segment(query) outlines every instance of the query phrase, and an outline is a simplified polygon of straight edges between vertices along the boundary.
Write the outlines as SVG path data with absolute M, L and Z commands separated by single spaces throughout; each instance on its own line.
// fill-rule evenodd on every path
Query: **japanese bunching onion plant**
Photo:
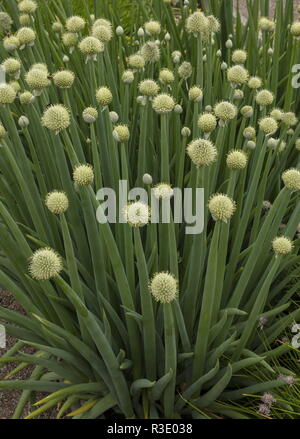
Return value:
M 0 306 L 0 318 L 8 333 L 19 341 L 1 357 L 0 364 L 17 362 L 21 365 L 0 382 L 0 389 L 23 389 L 13 418 L 21 418 L 26 404 L 39 391 L 48 395 L 36 402 L 27 418 L 36 418 L 51 407 L 59 406 L 57 416 L 89 419 L 110 416 L 130 418 L 223 418 L 272 417 L 272 406 L 284 386 L 298 386 L 293 372 L 281 365 L 280 359 L 294 348 L 283 336 L 300 316 L 294 298 L 299 288 L 300 152 L 299 97 L 293 85 L 293 67 L 299 57 L 300 22 L 294 17 L 293 0 L 276 1 L 275 18 L 269 19 L 268 1 L 248 0 L 248 19 L 242 20 L 238 9 L 234 17 L 232 0 L 204 2 L 203 11 L 197 9 L 197 2 L 162 0 L 132 2 L 134 20 L 123 23 L 118 15 L 117 1 L 83 2 L 80 17 L 74 0 L 11 0 L 2 2 L 0 59 L 7 79 L 0 86 L 0 229 L 0 284 L 15 297 L 24 314 Z M 176 189 L 190 188 L 196 204 L 196 188 L 204 188 L 203 233 L 186 234 L 186 223 L 176 223 L 171 213 L 170 222 L 151 222 L 150 206 L 139 199 L 128 203 L 121 212 L 123 220 L 113 224 L 98 219 L 100 202 L 95 195 L 101 188 L 112 188 L 120 198 L 119 180 L 127 180 L 128 188 L 141 187 L 160 201 L 171 200 Z M 247 394 L 263 398 L 257 412 L 240 410 Z M 34 365 L 27 380 L 13 380 L 14 373 L 29 365 Z M 292 416 L 297 408 L 290 405 L 283 410 Z M 30 354 L 22 349 L 28 345 L 35 349 Z

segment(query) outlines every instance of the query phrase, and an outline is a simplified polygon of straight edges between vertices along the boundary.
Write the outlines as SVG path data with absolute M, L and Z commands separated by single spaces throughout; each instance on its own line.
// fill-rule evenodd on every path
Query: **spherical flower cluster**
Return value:
M 134 74 L 132 70 L 125 70 L 122 75 L 122 81 L 126 84 L 131 84 L 134 80 Z
M 295 146 L 296 150 L 300 151 L 300 138 L 298 138 L 295 143 Z
M 247 82 L 248 80 L 248 73 L 246 69 L 240 65 L 236 65 L 232 67 L 230 67 L 227 71 L 227 76 L 228 80 L 234 84 L 243 84 Z
M 19 17 L 19 21 L 21 26 L 29 26 L 31 22 L 31 18 L 29 14 L 21 14 Z
M 281 237 L 277 237 L 273 240 L 272 244 L 273 250 L 274 251 L 276 255 L 287 255 L 291 253 L 293 249 L 293 243 L 289 238 L 282 236 Z
M 12 75 L 16 75 L 19 74 L 21 68 L 21 64 L 19 60 L 15 58 L 7 58 L 2 64 L 2 68 L 4 71 L 4 72 Z
M 68 109 L 62 105 L 58 104 L 57 105 L 53 105 L 46 109 L 42 117 L 42 124 L 48 129 L 57 133 L 68 128 L 70 124 L 70 115 Z
M 207 17 L 201 12 L 195 12 L 189 16 L 186 22 L 186 27 L 188 32 L 197 35 L 203 33 L 209 32 L 210 24 L 210 23 Z
M 145 65 L 145 61 L 144 57 L 138 54 L 132 54 L 134 55 L 130 55 L 128 59 L 128 66 L 135 70 L 141 70 L 143 69 Z
M 112 101 L 113 97 L 111 92 L 109 88 L 105 86 L 103 86 L 99 88 L 96 93 L 96 98 L 98 103 L 103 106 L 108 106 Z
M 191 63 L 185 61 L 179 66 L 178 71 L 178 73 L 179 77 L 183 79 L 187 79 L 192 75 L 192 71 L 193 71 Z
M 189 127 L 183 127 L 181 131 L 181 135 L 184 137 L 189 137 L 191 135 L 191 131 Z
M 75 183 L 79 186 L 87 186 L 92 184 L 94 180 L 94 175 L 93 168 L 91 165 L 87 164 L 84 164 L 76 166 L 73 172 L 73 178 Z
M 85 25 L 85 21 L 82 17 L 78 16 L 71 16 L 73 17 L 69 17 L 66 21 L 66 28 L 68 32 L 74 33 L 78 33 L 82 31 L 84 29 Z
M 271 117 L 264 117 L 266 118 L 262 118 L 259 122 L 259 126 L 262 131 L 267 135 L 270 135 L 276 132 L 278 128 L 278 124 L 276 120 Z
M 248 159 L 246 154 L 241 150 L 231 150 L 227 156 L 227 158 L 226 162 L 228 167 L 233 170 L 239 170 L 244 169 L 247 165 L 247 163 Z
M 288 126 L 288 127 L 293 126 L 297 124 L 298 120 L 295 114 L 296 113 L 291 112 L 287 112 L 282 114 L 282 118 L 281 118 L 283 123 Z
M 125 207 L 123 211 L 125 221 L 131 226 L 134 227 L 142 227 L 149 223 L 150 217 L 150 210 L 148 205 L 142 202 L 134 202 L 125 206 Z
M 284 113 L 280 108 L 275 108 L 270 112 L 270 116 L 274 118 L 275 120 L 280 121 L 281 121 Z
M 94 22 L 92 30 L 95 30 L 93 29 L 99 26 L 105 26 L 111 28 L 112 28 L 112 23 L 107 19 L 101 18 L 99 19 L 98 19 Z
M 19 29 L 17 33 L 17 37 L 19 41 L 21 46 L 29 45 L 29 46 L 33 45 L 36 38 L 36 35 L 32 28 L 27 27 L 23 27 Z
M 121 125 L 123 124 L 115 126 L 115 127 L 113 131 L 113 136 L 116 141 L 122 143 L 124 143 L 128 141 L 130 137 L 130 133 L 127 125 Z
M 154 80 L 150 79 L 146 79 L 146 80 L 141 81 L 139 85 L 139 92 L 143 95 L 152 97 L 157 95 L 159 91 L 159 85 Z
M 261 78 L 260 78 L 256 76 L 253 76 L 249 78 L 248 83 L 248 87 L 251 89 L 258 89 L 262 86 L 262 82 Z
M 99 53 L 104 51 L 104 47 L 103 43 L 93 36 L 91 36 L 84 38 L 79 44 L 79 49 L 83 54 L 93 56 L 98 54 Z
M 1 11 L 0 14 L 0 31 L 4 31 L 4 32 L 9 30 L 10 29 L 13 22 L 10 16 L 10 15 L 5 12 Z
M 250 140 L 255 138 L 256 136 L 256 131 L 254 127 L 250 126 L 249 126 L 245 128 L 243 132 L 243 136 L 247 139 Z
M 6 131 L 2 124 L 0 122 L 0 140 L 4 138 L 6 135 Z
M 92 32 L 92 36 L 96 38 L 101 42 L 103 43 L 107 43 L 112 39 L 113 35 L 112 28 L 104 25 L 97 25 L 99 26 L 94 26 Z
M 159 60 L 160 56 L 160 50 L 158 46 L 155 42 L 151 41 L 147 41 L 142 47 L 141 50 L 141 54 L 145 61 L 146 62 L 155 62 Z
M 52 25 L 52 28 L 53 32 L 58 33 L 62 32 L 63 28 L 63 26 L 59 21 L 55 21 Z
M 244 92 L 240 89 L 235 89 L 233 93 L 233 99 L 236 100 L 243 100 L 244 98 Z
M 75 74 L 71 71 L 65 70 L 64 70 L 56 72 L 53 76 L 53 80 L 55 85 L 60 88 L 69 88 L 73 85 L 75 78 Z
M 48 74 L 49 74 L 47 65 L 44 63 L 36 63 L 32 65 L 30 69 L 36 69 L 41 70 L 47 73 Z
M 25 91 L 19 95 L 20 103 L 23 105 L 27 105 L 33 102 L 34 101 L 34 97 L 32 93 L 28 91 Z
M 161 30 L 161 24 L 157 21 L 155 21 L 151 20 L 151 21 L 146 22 L 144 26 L 145 28 L 146 33 L 151 36 L 156 36 L 160 34 Z
M 243 117 L 248 118 L 252 117 L 253 113 L 253 108 L 250 106 L 243 106 L 240 111 Z
M 275 24 L 274 22 L 265 17 L 261 17 L 259 21 L 259 22 L 258 26 L 260 30 L 264 31 L 268 31 L 269 32 L 274 30 Z
M 167 94 L 163 93 L 156 96 L 153 100 L 152 106 L 155 111 L 160 114 L 165 114 L 170 112 L 174 109 L 175 103 L 174 98 L 171 96 Z
M 284 172 L 282 176 L 282 179 L 286 188 L 290 189 L 288 190 L 296 191 L 300 190 L 300 171 L 297 169 L 293 169 L 293 168 Z
M 209 16 L 207 16 L 207 18 L 209 21 L 209 32 L 215 33 L 219 32 L 221 27 L 220 22 L 215 16 L 211 15 Z
M 160 183 L 154 187 L 153 190 L 154 197 L 157 199 L 170 199 L 174 194 L 174 192 L 172 188 L 169 184 L 165 183 Z
M 200 115 L 198 121 L 198 126 L 203 132 L 208 133 L 212 132 L 216 127 L 217 125 L 217 120 L 216 118 L 213 114 L 209 113 L 203 113 L 205 114 Z
M 9 52 L 11 52 L 19 48 L 20 46 L 20 41 L 18 37 L 13 35 L 12 36 L 8 36 L 3 39 L 3 47 Z
M 235 50 L 232 55 L 232 61 L 236 64 L 244 64 L 246 62 L 247 58 L 247 52 L 243 50 L 237 49 L 239 50 Z
M 290 30 L 293 36 L 297 38 L 299 38 L 300 36 L 300 23 L 299 21 L 295 21 L 291 26 Z
M 225 122 L 234 119 L 237 115 L 237 110 L 236 106 L 235 106 L 229 102 L 225 101 L 223 101 L 219 103 L 214 107 L 214 112 L 216 117 Z
M 78 43 L 78 35 L 75 33 L 71 32 L 67 32 L 63 34 L 62 35 L 62 41 L 65 47 L 70 48 L 70 49 L 75 47 Z
M 181 52 L 176 50 L 172 52 L 171 55 L 172 59 L 175 64 L 178 64 L 179 63 L 182 56 Z
M 150 283 L 149 288 L 150 292 L 155 300 L 158 302 L 165 304 L 173 302 L 177 298 L 178 294 L 178 282 L 172 274 L 168 272 L 162 272 L 155 274 Z
M 217 150 L 213 143 L 208 140 L 199 138 L 199 139 L 194 140 L 188 145 L 187 149 L 187 153 L 194 164 L 198 167 L 211 165 L 216 160 L 217 156 Z
M 84 109 L 82 114 L 83 118 L 86 123 L 93 123 L 97 120 L 98 116 L 98 112 L 96 108 L 92 107 L 88 107 Z
M 258 92 L 255 99 L 256 99 L 256 103 L 262 107 L 271 105 L 272 104 L 274 100 L 274 96 L 273 93 L 268 90 L 262 90 Z
M 203 92 L 201 88 L 196 86 L 194 86 L 189 89 L 189 100 L 196 102 L 201 102 L 203 98 Z
M 215 221 L 221 221 L 226 222 L 234 215 L 236 208 L 235 202 L 229 197 L 227 195 L 221 194 L 215 194 L 217 195 L 213 195 L 209 201 L 209 205 L 208 206 L 212 216 Z
M 69 206 L 69 202 L 67 197 L 65 193 L 63 192 L 55 191 L 48 194 L 47 195 L 45 201 L 46 206 L 52 214 L 58 214 L 56 215 L 62 214 L 66 212 Z
M 18 8 L 21 13 L 31 14 L 35 12 L 37 8 L 37 5 L 35 1 L 31 0 L 23 0 L 18 4 Z
M 63 268 L 62 261 L 61 257 L 52 249 L 48 248 L 43 248 L 38 250 L 32 255 L 29 266 L 29 271 L 32 277 L 37 280 L 48 280 L 59 275 Z
M 175 81 L 175 77 L 172 71 L 166 68 L 164 68 L 160 70 L 159 77 L 160 82 L 161 82 L 164 84 L 170 84 Z
M 29 87 L 33 89 L 34 90 L 41 90 L 44 88 L 48 87 L 50 84 L 50 82 L 48 78 L 48 72 L 42 69 L 36 67 L 29 69 L 29 73 L 28 71 L 25 76 L 25 80 Z
M 0 83 L 0 104 L 12 104 L 14 101 L 16 97 L 16 93 L 14 89 L 11 85 L 2 83 L 1 85 Z

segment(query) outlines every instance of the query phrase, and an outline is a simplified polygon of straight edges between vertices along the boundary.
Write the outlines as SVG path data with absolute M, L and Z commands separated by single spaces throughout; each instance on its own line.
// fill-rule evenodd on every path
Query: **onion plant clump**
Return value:
M 76 0 L 10 0 L 0 13 L 1 40 L 0 55 L 7 82 L 0 85 L 0 286 L 9 291 L 24 310 L 24 315 L 0 306 L 0 318 L 8 333 L 20 340 L 0 358 L 0 364 L 20 362 L 20 366 L 0 382 L 0 389 L 23 389 L 13 418 L 22 418 L 25 405 L 40 391 L 48 395 L 36 402 L 27 418 L 36 418 L 51 407 L 59 407 L 57 416 L 91 419 L 109 416 L 131 418 L 269 418 L 281 411 L 285 417 L 297 417 L 297 404 L 274 405 L 300 382 L 283 360 L 289 352 L 298 355 L 289 338 L 284 338 L 300 315 L 294 300 L 299 287 L 300 157 L 299 95 L 293 85 L 293 67 L 299 57 L 299 17 L 293 17 L 293 0 L 277 1 L 274 21 L 268 17 L 268 0 L 248 0 L 248 19 L 244 22 L 238 12 L 233 20 L 233 1 L 204 2 L 205 11 L 197 10 L 197 1 L 142 0 L 135 6 L 135 21 L 123 23 L 109 2 L 84 3 L 82 16 L 77 15 Z M 114 189 L 117 200 L 136 187 L 144 188 L 159 204 L 169 201 L 173 209 L 168 222 L 152 221 L 150 200 L 128 200 L 115 224 L 103 221 L 105 214 L 97 194 L 101 188 Z M 197 189 L 204 188 L 203 233 L 187 234 L 188 223 L 175 221 L 174 189 L 191 188 L 194 211 L 197 207 Z M 30 378 L 21 381 L 13 379 L 16 371 L 33 364 Z M 243 405 L 250 394 L 258 407 L 243 410 Z M 33 354 L 23 353 L 27 344 L 35 349 Z M 128 182 L 126 191 L 118 185 L 121 180 Z

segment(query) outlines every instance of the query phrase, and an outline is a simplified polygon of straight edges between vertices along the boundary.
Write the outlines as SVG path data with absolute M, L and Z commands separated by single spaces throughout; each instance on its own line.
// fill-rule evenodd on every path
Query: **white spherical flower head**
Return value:
M 300 151 L 300 138 L 298 138 L 295 143 L 295 146 L 296 150 Z
M 120 124 L 120 125 L 115 126 L 114 130 L 113 131 L 113 136 L 116 141 L 122 143 L 128 142 L 128 141 L 130 137 L 130 133 L 127 125 Z
M 5 31 L 9 31 L 13 23 L 13 21 L 10 16 L 10 15 L 5 12 L 0 12 L 0 31 L 5 32 Z
M 189 127 L 183 127 L 181 131 L 181 135 L 184 137 L 189 137 L 191 135 L 191 131 Z
M 82 17 L 78 16 L 71 16 L 73 17 L 69 17 L 66 21 L 66 28 L 68 32 L 77 33 L 81 32 L 85 27 L 86 22 L 85 21 Z
M 228 167 L 233 170 L 240 170 L 244 169 L 247 165 L 248 158 L 244 151 L 240 150 L 233 150 L 228 153 L 226 162 Z
M 92 57 L 98 54 L 99 53 L 104 51 L 104 44 L 96 38 L 92 36 L 91 36 L 84 38 L 79 44 L 79 50 L 84 54 Z
M 178 71 L 178 75 L 183 79 L 187 79 L 192 75 L 192 71 L 193 71 L 191 63 L 185 61 L 179 66 Z
M 259 122 L 259 126 L 261 130 L 262 131 L 267 135 L 271 135 L 275 133 L 276 132 L 278 128 L 278 124 L 276 120 L 271 117 L 264 117 L 266 118 L 262 118 Z
M 14 101 L 16 97 L 16 93 L 14 89 L 11 85 L 7 84 L 0 84 L 0 104 L 12 104 Z
M 232 67 L 230 67 L 227 71 L 227 76 L 228 80 L 234 84 L 245 84 L 248 80 L 249 75 L 247 70 L 243 67 L 240 65 L 236 65 Z
M 70 114 L 67 108 L 62 105 L 58 104 L 57 105 L 53 105 L 46 109 L 42 117 L 42 125 L 49 129 L 49 130 L 57 133 L 64 130 L 68 128 L 70 124 Z
M 113 111 L 112 111 L 110 112 L 109 113 L 109 117 L 112 123 L 115 124 L 118 122 L 119 118 L 119 117 L 118 113 L 117 113 Z
M 248 118 L 252 117 L 254 111 L 252 107 L 250 106 L 243 106 L 240 111 L 243 117 Z
M 290 30 L 292 35 L 296 38 L 300 38 L 300 23 L 299 21 L 295 21 L 291 26 Z
M 217 194 L 212 196 L 209 202 L 209 206 L 208 206 L 212 216 L 215 221 L 219 221 L 228 222 L 234 214 L 236 209 L 236 205 L 235 203 L 231 198 L 224 194 Z
M 122 77 L 122 81 L 126 84 L 131 84 L 134 80 L 134 74 L 132 70 L 127 70 L 123 72 Z
M 258 92 L 256 96 L 256 103 L 262 107 L 268 106 L 272 104 L 274 100 L 274 96 L 273 93 L 268 90 L 262 90 Z
M 149 288 L 150 292 L 155 300 L 163 304 L 167 304 L 172 302 L 177 299 L 178 293 L 178 282 L 176 278 L 172 274 L 168 272 L 161 272 L 156 274 L 155 274 L 150 283 Z
M 75 75 L 72 71 L 66 70 L 56 72 L 53 76 L 53 80 L 55 85 L 60 88 L 70 88 L 73 84 L 75 79 Z
M 134 202 L 129 204 L 125 207 L 123 212 L 125 221 L 131 226 L 134 227 L 142 227 L 148 224 L 150 219 L 150 210 L 148 205 L 142 202 Z
M 83 118 L 86 123 L 93 123 L 97 120 L 98 116 L 98 112 L 96 108 L 92 107 L 88 107 L 84 109 L 82 114 Z
M 109 28 L 112 28 L 112 24 L 108 19 L 100 18 L 96 20 L 93 25 L 93 29 L 99 26 L 105 26 Z
M 20 103 L 23 105 L 27 105 L 32 103 L 33 102 L 35 98 L 31 92 L 27 91 L 22 93 L 19 96 Z
M 292 168 L 292 169 L 287 170 L 283 173 L 282 178 L 283 181 L 286 188 L 293 191 L 297 191 L 300 190 L 300 171 L 297 169 Z
M 203 92 L 201 88 L 196 86 L 194 86 L 189 89 L 189 99 L 192 101 L 197 102 L 201 102 L 203 98 Z
M 287 255 L 291 253 L 293 249 L 293 243 L 288 237 L 280 236 L 282 237 L 277 237 L 273 240 L 272 244 L 273 250 L 274 251 L 276 255 Z
M 173 83 L 175 79 L 175 77 L 172 71 L 166 68 L 164 68 L 160 70 L 159 77 L 160 82 L 167 85 Z
M 0 140 L 4 138 L 6 135 L 6 131 L 2 124 L 0 122 Z
M 196 36 L 202 33 L 206 33 L 209 32 L 210 24 L 210 22 L 206 16 L 201 12 L 194 12 L 194 13 L 190 15 L 187 19 L 186 24 L 186 28 L 188 32 L 193 34 Z
M 243 132 L 243 136 L 248 140 L 251 140 L 255 138 L 256 136 L 256 131 L 254 127 L 250 126 L 249 126 L 245 128 Z
M 5 73 L 16 76 L 18 74 L 19 74 L 21 68 L 21 64 L 19 60 L 14 58 L 7 58 L 2 64 L 2 69 L 3 69 Z
M 58 215 L 65 213 L 68 209 L 69 205 L 69 201 L 65 193 L 57 191 L 54 191 L 48 194 L 47 195 L 45 201 L 46 206 L 49 210 L 52 213 Z
M 274 31 L 275 24 L 274 22 L 270 20 L 266 17 L 261 17 L 258 24 L 259 29 L 264 32 L 271 32 L 273 29 Z
M 165 183 L 160 183 L 154 187 L 153 190 L 154 197 L 157 199 L 169 199 L 173 197 L 174 193 L 173 189 L 172 188 L 169 184 Z
M 40 91 L 50 85 L 50 81 L 48 78 L 48 72 L 39 68 L 35 67 L 33 68 L 32 68 L 27 72 L 25 76 L 25 80 L 29 87 L 34 90 Z
M 251 89 L 258 89 L 262 86 L 262 82 L 261 78 L 260 78 L 256 76 L 253 76 L 249 78 L 248 83 L 248 87 Z
M 29 14 L 33 14 L 36 10 L 37 8 L 37 4 L 35 1 L 31 0 L 22 0 L 22 1 L 18 3 L 18 8 L 21 13 Z
M 232 55 L 232 61 L 236 64 L 245 64 L 245 63 L 247 59 L 247 52 L 243 50 L 238 49 L 234 51 Z
M 289 127 L 293 126 L 297 124 L 298 120 L 295 114 L 296 113 L 291 112 L 287 112 L 282 114 L 282 118 L 281 119 L 284 124 Z
M 62 35 L 62 39 L 64 46 L 71 49 L 74 48 L 78 43 L 78 35 L 75 33 L 71 32 L 67 32 Z M 69 50 L 71 51 L 73 50 Z
M 187 147 L 187 153 L 190 158 L 194 164 L 198 167 L 205 166 L 209 166 L 214 163 L 217 157 L 217 149 L 211 141 L 204 139 L 198 138 L 200 139 L 193 140 Z
M 161 32 L 161 24 L 157 21 L 152 20 L 145 23 L 144 27 L 147 34 L 153 37 L 159 35 Z
M 22 115 L 18 120 L 18 124 L 22 130 L 23 129 L 24 129 L 28 127 L 30 123 L 29 119 L 26 116 Z
M 272 117 L 277 121 L 281 121 L 284 114 L 283 110 L 282 110 L 279 108 L 275 108 L 271 110 L 270 115 Z
M 19 29 L 16 35 L 19 40 L 21 46 L 29 45 L 29 46 L 33 45 L 36 38 L 36 35 L 33 29 L 28 27 L 23 27 Z
M 138 71 L 143 69 L 145 65 L 145 60 L 143 56 L 139 54 L 132 54 L 134 55 L 130 55 L 128 59 L 128 66 L 133 69 Z
M 169 113 L 174 109 L 175 103 L 174 98 L 171 96 L 167 94 L 163 93 L 156 96 L 153 100 L 153 101 L 152 105 L 154 110 L 159 114 L 165 114 Z
M 32 255 L 29 266 L 29 271 L 32 277 L 37 280 L 48 280 L 59 275 L 63 268 L 62 261 L 61 257 L 52 249 L 48 248 L 43 248 L 38 250 Z
M 12 52 L 19 48 L 20 46 L 20 41 L 18 37 L 13 35 L 12 36 L 8 36 L 3 39 L 3 45 L 4 49 L 8 51 L 8 52 Z
M 160 50 L 158 46 L 155 42 L 151 41 L 147 41 L 142 47 L 141 50 L 141 54 L 145 61 L 146 62 L 150 62 L 152 63 L 158 61 L 160 58 Z
M 111 40 L 113 36 L 113 32 L 111 27 L 106 26 L 102 25 L 98 25 L 100 26 L 94 26 L 92 32 L 92 36 L 96 38 L 101 42 L 105 44 L 106 43 L 107 43 Z
M 99 88 L 96 93 L 96 99 L 99 104 L 103 106 L 107 106 L 112 102 L 113 98 L 112 94 L 109 88 L 105 86 L 103 86 Z
M 139 85 L 139 91 L 142 95 L 147 96 L 153 97 L 157 95 L 160 89 L 158 83 L 151 79 L 146 79 L 142 81 L 141 81 Z
M 198 120 L 198 126 L 203 132 L 208 133 L 214 131 L 217 125 L 217 120 L 215 116 L 213 114 L 209 113 L 205 113 L 201 115 L 200 116 Z
M 225 122 L 234 119 L 237 115 L 237 110 L 236 106 L 227 101 L 223 101 L 219 103 L 214 107 L 214 112 L 216 117 Z
M 79 186 L 87 186 L 92 184 L 94 180 L 94 175 L 93 168 L 91 165 L 87 164 L 84 164 L 76 166 L 73 172 L 73 179 L 75 183 Z

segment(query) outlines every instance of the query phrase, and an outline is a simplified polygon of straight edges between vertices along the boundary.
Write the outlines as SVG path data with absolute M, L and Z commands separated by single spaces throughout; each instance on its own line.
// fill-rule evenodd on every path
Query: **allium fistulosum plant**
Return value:
M 248 0 L 248 18 L 244 22 L 238 10 L 234 19 L 233 0 L 203 2 L 204 11 L 196 10 L 198 2 L 161 0 L 133 2 L 134 21 L 121 23 L 116 2 L 81 2 L 82 16 L 78 16 L 76 0 L 9 0 L 1 2 L 1 61 L 7 82 L 0 85 L 0 229 L 0 285 L 11 293 L 24 310 L 24 315 L 0 306 L 0 318 L 7 331 L 20 341 L 0 358 L 0 364 L 18 361 L 21 365 L 0 383 L 0 389 L 23 389 L 14 417 L 21 418 L 25 405 L 38 390 L 48 395 L 35 403 L 28 418 L 34 418 L 59 403 L 58 418 L 66 415 L 79 419 L 105 418 L 108 413 L 125 418 L 244 418 L 272 416 L 273 399 L 279 399 L 287 386 L 297 386 L 297 377 L 280 361 L 292 348 L 290 341 L 280 339 L 300 317 L 293 299 L 299 288 L 300 152 L 299 96 L 292 84 L 300 46 L 300 23 L 294 15 L 293 0 L 277 0 L 275 20 L 269 17 L 269 0 Z M 134 187 L 142 187 L 161 204 L 172 199 L 176 189 L 190 188 L 197 208 L 196 188 L 204 188 L 203 233 L 186 234 L 187 223 L 175 221 L 174 210 L 167 222 L 152 222 L 150 203 L 138 198 L 125 205 L 116 224 L 103 221 L 104 213 L 97 192 L 104 188 L 114 189 L 118 200 Z M 258 413 L 238 408 L 249 395 L 263 401 Z M 16 371 L 29 365 L 35 365 L 30 377 L 23 381 L 11 379 Z M 285 411 L 296 418 L 297 406 L 290 405 Z M 34 355 L 21 351 L 27 344 L 35 349 Z M 127 191 L 119 187 L 119 180 L 127 181 Z

